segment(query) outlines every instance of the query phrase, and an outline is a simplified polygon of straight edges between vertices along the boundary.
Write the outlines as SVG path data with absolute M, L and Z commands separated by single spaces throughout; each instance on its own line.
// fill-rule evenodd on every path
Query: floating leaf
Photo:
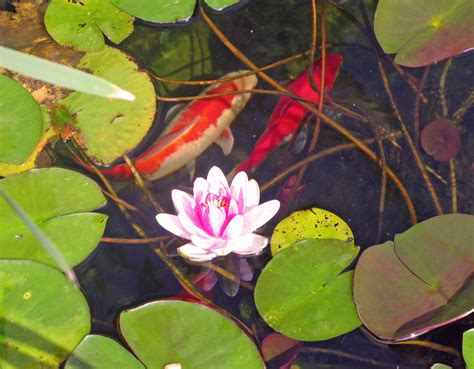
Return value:
M 145 367 L 129 352 L 113 339 L 99 335 L 87 335 L 76 348 L 66 363 L 65 369 L 144 369 Z
M 380 0 L 377 7 L 374 24 L 377 39 L 386 53 L 397 53 L 395 62 L 404 66 L 417 67 L 427 65 L 447 58 L 463 52 L 474 47 L 474 23 L 472 15 L 474 11 L 474 2 L 463 0 Z
M 183 369 L 204 369 L 215 368 L 238 369 L 264 369 L 264 364 L 256 348 L 247 335 L 240 330 L 237 325 L 214 310 L 199 304 L 175 300 L 150 302 L 134 309 L 125 311 L 120 314 L 120 330 L 128 345 L 148 369 L 163 369 L 165 365 L 173 363 L 180 363 Z
M 107 47 L 99 52 L 90 52 L 83 57 L 78 67 L 90 70 L 93 74 L 120 85 L 135 95 L 136 101 L 111 101 L 103 98 L 77 92 L 71 94 L 61 101 L 75 116 L 76 120 L 74 124 L 79 130 L 79 140 L 89 156 L 98 163 L 109 164 L 137 145 L 147 133 L 154 119 L 156 105 L 154 87 L 146 73 L 138 71 L 137 65 L 122 52 L 113 48 Z
M 448 161 L 454 158 L 457 154 L 461 146 L 461 133 L 459 128 L 454 125 L 451 121 L 440 118 L 431 122 L 423 128 L 421 135 L 421 145 L 425 151 L 439 161 Z
M 0 161 L 16 164 L 20 164 L 27 160 L 40 140 L 42 132 L 42 118 L 40 106 L 35 101 L 29 92 L 23 87 L 15 81 L 5 76 L 0 74 Z
M 48 32 L 53 38 L 57 42 L 62 45 L 70 45 L 81 51 L 97 51 L 102 49 L 105 45 L 104 38 L 102 32 L 114 43 L 119 43 L 125 39 L 133 30 L 133 24 L 134 18 L 111 4 L 110 0 L 83 0 L 79 1 L 63 0 L 52 0 L 47 8 L 44 19 L 45 25 Z
M 33 369 L 37 368 L 48 369 L 56 369 L 80 341 L 90 331 L 90 314 L 86 299 L 79 290 L 70 283 L 61 272 L 48 266 L 28 260 L 0 260 L 0 293 L 1 299 L 0 320 L 0 348 L 2 369 Z
M 303 346 L 302 342 L 294 340 L 276 333 L 271 333 L 263 339 L 261 346 L 262 355 L 265 361 L 272 364 L 271 367 L 277 367 L 280 369 L 288 369 L 299 354 Z
M 60 168 L 47 168 L 33 170 L 5 178 L 0 181 L 0 187 L 7 191 L 35 222 L 40 228 L 58 248 L 69 264 L 76 265 L 89 255 L 99 242 L 105 227 L 107 216 L 102 214 L 88 212 L 105 204 L 105 199 L 98 185 L 88 177 L 72 171 Z M 0 258 L 30 259 L 42 262 L 56 267 L 55 261 L 41 246 L 38 241 L 21 220 L 4 200 L 0 198 Z
M 467 369 L 473 369 L 474 367 L 474 329 L 471 329 L 465 332 L 464 332 L 463 336 L 462 349 L 464 361 L 466 362 Z
M 451 366 L 440 363 L 437 363 L 433 365 L 432 364 L 431 369 L 452 369 L 452 367 Z
M 158 23 L 173 23 L 179 21 L 187 21 L 192 15 L 194 11 L 196 0 L 143 0 L 139 1 L 133 0 L 112 0 L 112 3 L 119 8 L 136 17 L 148 21 Z
M 240 2 L 240 0 L 204 0 L 204 1 L 207 5 L 215 10 L 220 11 L 221 11 Z
M 354 285 L 354 296 L 361 319 L 374 334 L 383 339 L 390 340 L 398 340 L 410 338 L 451 322 L 473 312 L 474 290 L 473 276 L 474 270 L 474 215 L 450 214 L 435 217 L 418 224 L 403 233 L 396 235 L 394 242 L 390 241 L 367 249 L 362 255 L 355 270 Z
M 293 246 L 286 248 L 275 255 L 266 266 L 258 279 L 255 292 L 255 302 L 258 310 L 265 322 L 278 332 L 290 338 L 305 341 L 316 341 L 329 339 L 348 332 L 356 328 L 361 324 L 356 311 L 352 296 L 352 283 L 353 271 L 341 273 L 357 256 L 359 248 L 348 242 L 334 239 L 308 239 L 296 242 Z
M 299 240 L 307 238 L 328 239 L 339 239 L 353 243 L 354 239 L 351 229 L 340 217 L 326 210 L 317 208 L 311 208 L 313 209 L 297 211 L 292 214 L 277 224 L 272 235 L 271 242 L 271 251 L 273 256 L 281 250 L 290 246 Z

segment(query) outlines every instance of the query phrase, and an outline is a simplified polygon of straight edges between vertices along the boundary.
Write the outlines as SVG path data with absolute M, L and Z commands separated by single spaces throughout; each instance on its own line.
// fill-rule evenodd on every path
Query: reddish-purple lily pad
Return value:
M 266 336 L 262 342 L 261 347 L 262 356 L 267 364 L 272 367 L 277 367 L 280 369 L 286 369 L 290 368 L 292 363 L 298 356 L 303 346 L 301 341 L 294 340 L 277 333 L 272 333 Z
M 470 0 L 379 0 L 375 15 L 374 26 L 377 39 L 386 53 L 396 53 L 395 62 L 399 64 L 411 67 L 417 67 L 427 65 L 451 57 L 474 47 L 474 1 Z
M 354 296 L 359 316 L 368 329 L 380 338 L 387 340 L 400 340 L 414 337 L 430 330 L 464 317 L 474 310 L 474 216 L 462 214 L 451 214 L 434 217 L 418 224 L 403 233 L 396 235 L 394 242 L 390 241 L 369 248 L 362 255 L 355 270 L 354 279 Z
M 448 161 L 454 158 L 457 154 L 461 146 L 461 133 L 459 128 L 454 125 L 451 121 L 440 118 L 429 123 L 423 130 L 421 134 L 421 145 L 425 151 L 439 161 Z

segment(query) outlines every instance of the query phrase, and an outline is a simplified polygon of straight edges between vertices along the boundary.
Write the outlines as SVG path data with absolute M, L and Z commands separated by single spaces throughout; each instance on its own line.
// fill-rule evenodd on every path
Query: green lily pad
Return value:
M 42 134 L 42 116 L 40 107 L 35 101 L 29 92 L 17 82 L 5 76 L 0 74 L 0 161 L 15 164 L 21 164 L 28 159 L 38 143 Z
M 153 33 L 149 31 L 149 27 L 137 26 L 135 31 L 131 37 L 124 42 L 124 48 L 133 55 L 139 56 L 141 60 L 146 61 L 147 68 L 157 75 L 161 77 L 183 81 L 188 81 L 193 79 L 202 78 L 212 73 L 212 63 L 209 44 L 210 30 L 208 26 L 202 21 L 196 21 L 184 27 L 170 27 L 163 29 L 158 33 Z M 182 86 L 174 84 L 161 84 L 166 92 L 173 91 Z
M 474 2 L 463 0 L 380 0 L 377 7 L 374 24 L 376 37 L 383 49 L 387 53 L 397 53 L 395 62 L 402 65 L 413 67 L 424 66 L 447 58 L 456 55 L 474 47 L 474 22 L 472 16 L 474 12 Z
M 57 369 L 59 365 L 73 350 L 80 341 L 90 330 L 90 314 L 86 299 L 79 290 L 72 285 L 61 272 L 46 265 L 27 260 L 0 260 L 0 294 L 1 298 L 0 321 L 0 353 L 2 369 L 53 369 Z
M 166 364 L 180 363 L 183 369 L 202 369 L 215 368 L 238 369 L 263 369 L 264 365 L 256 347 L 247 335 L 233 322 L 214 310 L 199 304 L 175 300 L 167 300 L 148 303 L 137 308 L 125 311 L 120 314 L 120 330 L 128 345 L 148 369 L 163 369 Z
M 86 53 L 77 67 L 89 70 L 94 74 L 118 85 L 135 95 L 136 99 L 132 101 L 113 101 L 100 97 L 78 92 L 74 92 L 61 101 L 75 117 L 74 126 L 79 129 L 79 140 L 86 153 L 96 162 L 102 164 L 109 164 L 137 145 L 145 136 L 152 124 L 156 109 L 155 91 L 153 85 L 145 72 L 138 71 L 138 67 L 125 53 L 110 47 L 106 47 L 102 51 Z
M 474 329 L 471 329 L 465 332 L 464 331 L 463 338 L 462 347 L 463 357 L 466 364 L 467 369 L 473 369 L 474 367 Z
M 452 369 L 452 367 L 448 365 L 440 363 L 437 363 L 433 365 L 432 364 L 431 369 Z
M 307 238 L 324 239 L 338 239 L 354 243 L 354 239 L 353 234 L 349 226 L 338 216 L 326 210 L 317 208 L 313 208 L 308 210 L 303 210 L 294 212 L 277 224 L 272 235 L 271 242 L 271 251 L 273 256 L 281 250 L 294 244 L 296 241 Z
M 66 363 L 65 369 L 145 369 L 145 367 L 128 351 L 113 339 L 100 335 L 87 335 L 76 348 Z
M 369 330 L 382 339 L 395 340 L 410 338 L 451 322 L 473 312 L 474 290 L 474 254 L 472 250 L 474 246 L 474 215 L 450 214 L 435 217 L 422 222 L 395 236 L 395 240 L 371 247 L 363 253 L 355 269 L 354 284 L 354 296 L 360 317 Z
M 277 253 L 266 266 L 258 279 L 255 291 L 255 302 L 258 310 L 265 322 L 278 332 L 293 339 L 304 341 L 316 341 L 329 339 L 346 333 L 361 325 L 352 297 L 352 287 L 353 271 L 341 273 L 357 256 L 359 249 L 350 243 L 334 239 L 308 239 L 296 242 L 293 246 L 287 248 Z
M 102 194 L 99 186 L 91 179 L 81 174 L 61 168 L 46 168 L 33 170 L 10 176 L 0 180 L 0 187 L 9 193 L 37 224 L 58 248 L 70 265 L 77 265 L 89 255 L 99 242 L 106 224 L 107 216 L 102 214 L 89 212 L 105 204 L 106 200 Z M 42 247 L 22 221 L 4 200 L 0 197 L 0 258 L 17 259 L 28 259 L 37 261 L 57 267 L 56 262 Z
M 125 39 L 133 30 L 133 24 L 134 18 L 111 4 L 110 0 L 82 0 L 78 1 L 62 0 L 52 0 L 47 9 L 44 20 L 47 31 L 53 38 L 57 42 L 62 45 L 70 45 L 80 51 L 97 51 L 102 49 L 105 45 L 103 33 L 114 43 L 119 43 Z
M 136 17 L 148 21 L 158 23 L 173 23 L 179 21 L 186 21 L 191 17 L 194 11 L 196 3 L 196 0 L 143 0 L 139 1 L 133 0 L 112 0 L 112 3 L 119 8 Z
M 240 2 L 240 0 L 204 0 L 204 1 L 207 5 L 215 10 L 220 11 L 221 11 Z

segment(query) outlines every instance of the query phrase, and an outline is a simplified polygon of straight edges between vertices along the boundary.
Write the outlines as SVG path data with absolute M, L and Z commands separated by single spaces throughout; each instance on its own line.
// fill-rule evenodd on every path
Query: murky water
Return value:
M 116 314 L 125 308 L 154 299 L 173 296 L 181 292 L 180 286 L 150 246 L 102 243 L 93 255 L 77 268 L 78 274 L 92 309 L 94 333 L 114 334 Z M 269 236 L 273 226 L 292 211 L 316 206 L 336 213 L 348 222 L 356 237 L 356 243 L 363 249 L 376 243 L 381 176 L 380 168 L 357 149 L 351 149 L 312 162 L 304 178 L 305 188 L 263 231 Z M 256 64 L 262 66 L 308 49 L 311 41 L 311 9 L 308 1 L 285 1 L 253 0 L 236 10 L 212 17 L 227 37 Z M 384 132 L 398 132 L 400 128 L 391 108 L 380 77 L 370 43 L 347 18 L 332 10 L 328 14 L 328 40 L 332 49 L 344 54 L 344 65 L 331 95 L 334 100 L 354 109 L 361 107 L 379 122 Z M 429 368 L 434 362 L 442 362 L 461 369 L 462 361 L 451 354 L 415 345 L 390 346 L 377 342 L 361 328 L 346 335 L 323 342 L 307 343 L 296 363 L 302 368 Z M 202 79 L 218 77 L 228 72 L 246 68 L 208 29 L 197 13 L 190 24 L 178 27 L 154 27 L 140 24 L 133 35 L 123 44 L 123 49 L 135 56 L 141 65 L 159 74 L 160 61 L 156 58 L 165 37 L 190 37 L 194 58 L 186 68 L 187 78 Z M 270 95 L 255 95 L 232 126 L 237 143 L 230 157 L 225 157 L 217 146 L 213 146 L 197 159 L 196 175 L 205 175 L 211 166 L 216 165 L 228 172 L 249 154 L 257 138 L 263 131 L 278 97 Z M 420 220 L 435 216 L 435 210 L 415 162 L 403 138 L 398 138 L 395 145 L 385 141 L 384 148 L 388 163 L 408 189 Z M 462 149 L 456 160 L 460 212 L 472 213 L 474 134 L 471 109 L 460 123 L 462 130 Z M 474 58 L 473 54 L 454 59 L 448 76 L 447 93 L 449 112 L 453 114 L 469 93 L 474 81 L 472 65 Z M 395 186 L 389 179 L 381 240 L 388 240 L 411 225 L 404 201 Z M 116 183 L 120 196 L 141 210 L 133 216 L 150 236 L 164 235 L 154 219 L 156 212 L 139 188 L 132 183 Z M 298 155 L 282 146 L 254 175 L 262 185 L 283 169 L 305 157 L 307 147 Z M 385 65 L 402 115 L 410 129 L 413 125 L 414 93 L 390 65 Z M 462 332 L 472 326 L 472 316 L 445 327 L 435 330 L 419 339 L 460 349 Z M 152 193 L 164 208 L 171 211 L 170 190 L 177 187 L 191 187 L 192 183 L 185 169 L 151 184 Z M 132 228 L 111 201 L 105 210 L 110 216 L 106 237 L 136 238 Z M 243 288 L 231 299 L 217 285 L 210 295 L 217 304 L 241 317 L 240 305 L 252 300 L 252 293 Z M 431 177 L 444 207 L 450 210 L 449 166 L 424 156 L 425 161 L 440 175 L 441 180 Z M 327 109 L 328 114 L 361 139 L 371 138 L 374 134 L 371 126 Z M 338 133 L 323 124 L 317 148 L 318 152 L 346 141 Z M 283 83 L 296 75 L 306 60 L 274 69 L 269 74 Z M 428 97 L 438 96 L 439 76 L 444 63 L 432 67 L 425 88 Z M 157 86 L 162 93 L 177 96 L 199 94 L 200 88 L 182 87 L 172 90 L 167 86 Z M 187 265 L 178 256 L 172 260 L 187 274 L 194 275 L 200 271 L 199 267 Z M 157 135 L 163 127 L 163 114 L 172 104 L 162 104 L 162 113 L 157 114 L 153 135 Z M 284 180 L 263 193 L 263 199 L 275 198 Z M 248 261 L 259 270 L 269 258 L 268 253 Z M 262 338 L 270 330 L 259 317 L 254 321 Z M 429 111 L 422 104 L 419 119 L 424 124 L 429 117 Z M 409 71 L 418 81 L 424 71 L 420 68 Z M 439 101 L 434 97 L 431 104 L 440 112 Z M 353 12 L 359 18 L 358 8 L 354 5 Z M 261 88 L 270 88 L 261 82 Z M 370 145 L 376 151 L 376 144 Z

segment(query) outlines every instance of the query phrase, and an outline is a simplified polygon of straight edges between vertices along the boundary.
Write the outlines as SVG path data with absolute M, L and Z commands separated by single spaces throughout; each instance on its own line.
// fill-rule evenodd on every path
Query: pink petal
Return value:
M 211 252 L 207 252 L 204 250 L 196 246 L 191 243 L 188 243 L 178 248 L 178 251 L 181 256 L 188 259 L 192 261 L 199 262 L 209 261 L 210 260 L 217 256 L 217 255 Z
M 196 200 L 198 196 L 199 196 L 200 199 L 203 192 L 207 192 L 209 189 L 209 185 L 207 181 L 203 178 L 201 177 L 199 177 L 195 179 L 193 189 L 194 199 Z
M 221 239 L 213 237 L 205 237 L 207 238 L 200 237 L 196 235 L 192 235 L 191 238 L 192 243 L 196 246 L 205 250 L 215 247 L 218 247 L 222 241 Z
M 244 194 L 244 196 L 247 192 L 248 177 L 246 173 L 247 172 L 240 171 L 242 172 L 237 173 L 232 182 L 230 188 L 230 193 L 233 198 L 238 199 L 240 194 Z
M 192 221 L 197 224 L 193 208 L 194 202 L 193 197 L 189 194 L 183 191 L 174 189 L 171 193 L 173 203 L 178 214 L 181 213 L 185 213 L 190 219 Z
M 243 216 L 239 215 L 235 215 L 231 220 L 226 227 L 223 233 L 223 238 L 226 239 L 230 239 L 240 237 L 242 234 L 242 232 L 244 220 Z
M 213 166 L 210 170 L 207 177 L 207 181 L 209 184 L 209 192 L 210 192 L 224 196 L 228 194 L 229 188 L 227 180 L 220 168 Z
M 255 180 L 254 181 L 253 179 L 248 182 L 247 189 L 245 205 L 246 209 L 247 210 L 251 209 L 255 207 L 259 204 L 260 198 L 260 192 L 258 184 Z
M 189 235 L 198 235 L 202 237 L 209 237 L 208 233 L 200 227 L 193 223 L 187 215 L 183 213 L 179 213 L 178 216 L 182 226 L 186 231 Z
M 245 234 L 250 233 L 254 231 L 259 228 L 270 220 L 278 211 L 281 203 L 277 200 L 271 200 L 260 205 L 250 210 L 244 214 L 244 225 L 242 233 Z
M 212 247 L 212 252 L 216 254 L 218 256 L 224 256 L 232 252 L 233 252 L 232 245 L 230 241 L 223 240 L 222 243 L 217 246 L 213 248 Z
M 219 236 L 222 228 L 226 219 L 225 210 L 214 205 L 210 204 L 208 208 L 207 217 L 203 217 L 203 223 L 205 222 L 207 223 L 203 224 L 208 232 L 209 233 L 215 236 Z
M 246 255 L 257 254 L 261 252 L 265 248 L 268 243 L 268 239 L 266 237 L 256 234 L 252 233 L 246 235 L 239 238 L 234 239 L 230 241 L 230 246 L 233 250 L 234 253 L 242 255 Z
M 180 237 L 187 239 L 191 239 L 190 233 L 186 231 L 186 229 L 182 224 L 178 217 L 178 216 L 170 214 L 161 213 L 156 216 L 157 222 L 164 228 L 170 232 Z

